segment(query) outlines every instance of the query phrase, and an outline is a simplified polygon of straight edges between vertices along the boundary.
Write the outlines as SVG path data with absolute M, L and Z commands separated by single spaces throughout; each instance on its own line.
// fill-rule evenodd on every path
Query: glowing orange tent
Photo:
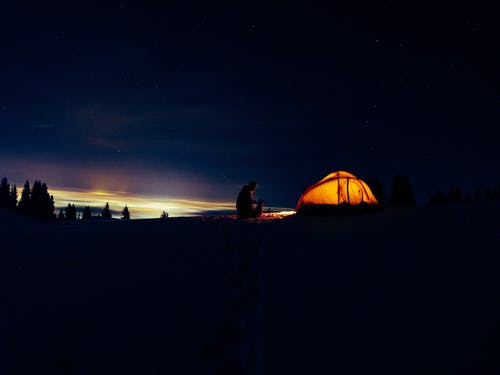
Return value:
M 344 171 L 338 171 L 330 174 L 318 182 L 309 187 L 300 197 L 296 207 L 296 212 L 309 212 L 334 210 L 340 207 L 347 208 L 356 206 L 367 207 L 379 206 L 377 200 L 366 183 L 352 174 Z

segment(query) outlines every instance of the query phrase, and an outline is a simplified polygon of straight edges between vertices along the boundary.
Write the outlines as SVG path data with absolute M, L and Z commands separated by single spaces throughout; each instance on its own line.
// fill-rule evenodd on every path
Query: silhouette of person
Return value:
M 254 218 L 262 216 L 264 200 L 255 201 L 253 195 L 257 185 L 253 180 L 246 185 L 243 186 L 238 196 L 236 204 L 237 214 L 238 212 L 238 218 Z

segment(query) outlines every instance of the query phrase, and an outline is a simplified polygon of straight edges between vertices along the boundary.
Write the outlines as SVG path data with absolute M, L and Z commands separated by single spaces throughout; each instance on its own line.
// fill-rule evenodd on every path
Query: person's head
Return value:
M 257 185 L 255 181 L 250 181 L 248 184 L 249 187 L 251 191 L 254 191 L 256 187 L 256 185 Z

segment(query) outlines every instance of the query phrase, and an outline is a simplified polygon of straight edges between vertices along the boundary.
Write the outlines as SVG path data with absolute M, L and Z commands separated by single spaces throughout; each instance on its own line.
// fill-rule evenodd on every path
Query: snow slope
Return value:
M 498 201 L 389 210 L 371 215 L 334 217 L 289 217 L 278 220 L 235 220 L 231 217 L 184 218 L 78 223 L 40 223 L 0 210 L 0 301 L 0 373 L 4 374 L 126 374 L 185 374 L 369 373 L 499 373 L 500 327 L 499 271 L 500 226 Z

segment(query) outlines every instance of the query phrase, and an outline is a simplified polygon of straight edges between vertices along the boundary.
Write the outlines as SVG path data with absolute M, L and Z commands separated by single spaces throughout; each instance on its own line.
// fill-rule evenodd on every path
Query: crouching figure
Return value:
M 253 180 L 246 185 L 243 186 L 238 196 L 236 204 L 237 214 L 238 212 L 238 218 L 254 218 L 262 216 L 264 202 L 263 200 L 255 201 L 253 195 L 257 185 Z

